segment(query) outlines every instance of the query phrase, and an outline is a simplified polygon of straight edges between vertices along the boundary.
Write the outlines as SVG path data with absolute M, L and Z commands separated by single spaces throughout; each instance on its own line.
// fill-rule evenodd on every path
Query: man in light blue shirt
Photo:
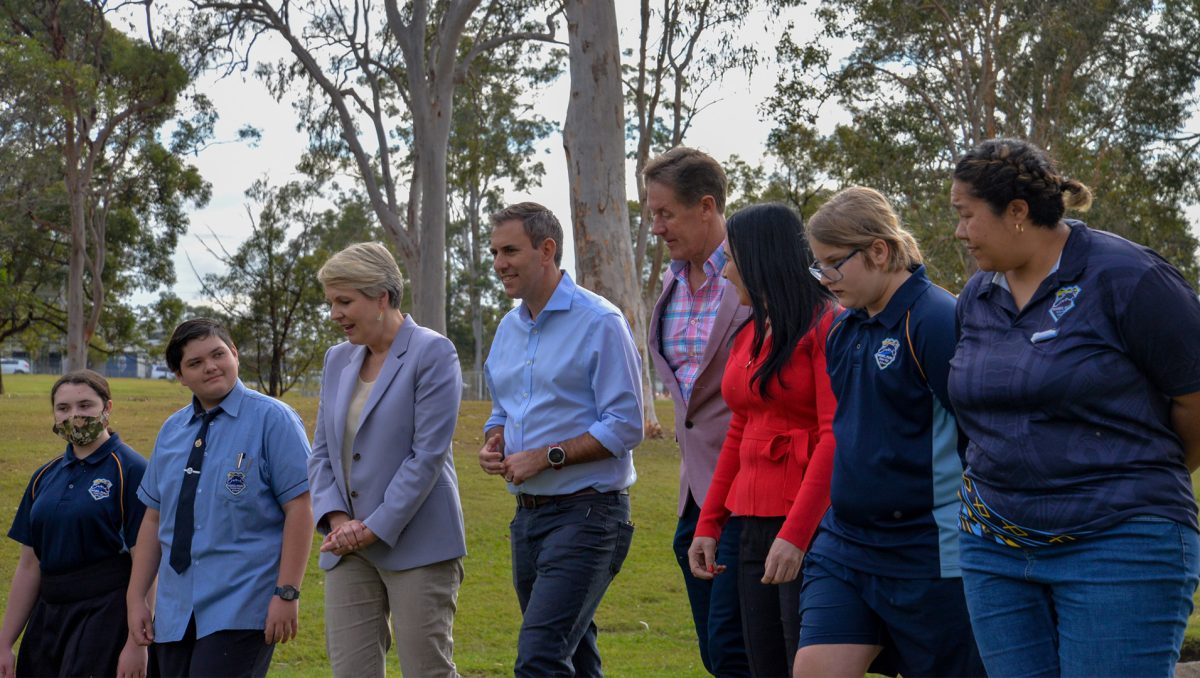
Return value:
M 519 203 L 492 215 L 491 253 L 506 294 L 523 302 L 500 321 L 486 364 L 486 378 L 494 402 L 478 461 L 486 473 L 503 476 L 518 502 L 511 528 L 514 583 L 523 615 L 515 672 L 516 676 L 602 676 L 593 617 L 602 597 L 628 553 L 634 529 L 629 520 L 628 488 L 636 479 L 631 452 L 643 437 L 640 361 L 626 318 L 610 302 L 578 285 L 561 269 L 562 227 L 549 209 L 534 203 Z
M 312 512 L 306 468 L 309 445 L 299 416 L 286 404 L 246 388 L 238 378 L 237 351 L 224 327 L 208 319 L 194 319 L 177 326 L 168 345 L 165 359 L 180 381 L 193 392 L 192 403 L 165 420 L 137 495 L 148 508 L 139 534 L 127 600 L 131 633 L 140 644 L 154 643 L 153 654 L 161 676 L 265 676 L 275 642 L 286 642 L 297 634 L 299 590 L 312 542 Z M 152 624 L 147 596 L 156 574 L 158 580 L 155 611 Z

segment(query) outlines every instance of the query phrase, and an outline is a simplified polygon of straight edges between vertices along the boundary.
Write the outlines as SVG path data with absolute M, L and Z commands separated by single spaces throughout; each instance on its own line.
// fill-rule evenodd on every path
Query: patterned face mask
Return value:
M 92 444 L 106 428 L 108 423 L 108 412 L 104 411 L 99 416 L 85 416 L 81 415 L 70 417 L 62 421 L 56 422 L 52 430 L 63 439 L 76 446 L 86 446 Z

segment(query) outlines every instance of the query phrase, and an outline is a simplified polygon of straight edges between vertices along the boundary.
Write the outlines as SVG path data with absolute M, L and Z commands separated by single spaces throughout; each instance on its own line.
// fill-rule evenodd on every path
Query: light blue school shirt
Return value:
M 505 315 L 498 326 L 484 370 L 494 405 L 484 430 L 504 426 L 505 455 L 562 442 L 588 432 L 613 456 L 602 460 L 543 471 L 519 486 L 508 485 L 509 492 L 542 495 L 569 494 L 589 487 L 601 492 L 627 489 L 636 479 L 631 450 L 643 439 L 641 361 L 628 324 L 622 312 L 601 296 L 576 285 L 565 272 L 543 311 L 533 320 L 525 302 Z
M 200 430 L 204 412 L 197 401 L 170 416 L 163 425 L 137 495 L 144 504 L 160 512 L 158 536 L 163 551 L 159 567 L 154 627 L 156 643 L 182 640 L 191 616 L 195 614 L 197 638 L 219 631 L 263 629 L 278 575 L 284 518 L 282 505 L 308 491 L 306 463 L 310 450 L 303 424 L 291 406 L 247 388 L 239 381 L 218 407 L 223 411 L 211 421 L 195 502 L 196 523 L 192 545 L 193 563 L 181 576 L 169 565 L 176 511 L 188 457 Z

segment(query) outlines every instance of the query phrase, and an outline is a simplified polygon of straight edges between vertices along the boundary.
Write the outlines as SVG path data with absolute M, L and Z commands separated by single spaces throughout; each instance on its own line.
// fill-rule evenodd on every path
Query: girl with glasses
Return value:
M 837 441 L 831 487 L 831 502 L 804 562 L 799 648 L 794 676 L 862 675 L 869 670 L 926 676 L 976 676 L 984 673 L 970 628 L 962 587 L 958 549 L 958 488 L 963 469 L 960 439 L 946 390 L 949 362 L 955 346 L 954 297 L 928 280 L 917 245 L 883 195 L 869 188 L 851 187 L 833 196 L 808 222 L 808 240 L 816 260 L 809 272 L 847 308 L 835 320 L 825 349 L 830 380 L 838 405 L 832 428 Z

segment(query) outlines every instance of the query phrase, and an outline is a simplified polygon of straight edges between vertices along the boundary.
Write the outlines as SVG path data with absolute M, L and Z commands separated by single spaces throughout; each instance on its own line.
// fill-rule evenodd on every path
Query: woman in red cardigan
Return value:
M 748 206 L 728 219 L 724 275 L 737 288 L 741 303 L 752 307 L 752 317 L 736 334 L 722 382 L 722 393 L 733 415 L 689 553 L 690 566 L 695 577 L 709 579 L 720 574 L 722 568 L 715 564 L 715 549 L 723 527 L 730 520 L 743 521 L 739 553 L 738 585 L 746 648 L 754 676 L 789 675 L 799 636 L 799 573 L 804 554 L 828 505 L 834 446 L 832 423 L 836 404 L 827 375 L 824 352 L 826 337 L 837 308 L 831 294 L 814 280 L 807 270 L 812 262 L 799 217 L 783 204 Z

